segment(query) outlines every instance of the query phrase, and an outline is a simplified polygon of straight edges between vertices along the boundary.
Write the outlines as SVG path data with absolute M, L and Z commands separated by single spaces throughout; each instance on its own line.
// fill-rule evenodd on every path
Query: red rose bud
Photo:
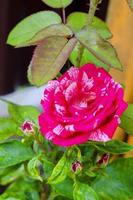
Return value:
M 98 164 L 99 165 L 105 164 L 104 165 L 106 166 L 108 164 L 109 158 L 109 154 L 103 154 L 100 158 L 100 160 L 99 158 L 97 162 Z
M 33 128 L 34 124 L 30 121 L 26 120 L 27 121 L 24 121 L 21 127 L 21 130 L 25 133 L 31 133 L 35 130 Z
M 82 169 L 82 165 L 80 161 L 75 161 L 77 162 L 72 163 L 72 168 L 71 168 L 73 172 L 81 171 Z

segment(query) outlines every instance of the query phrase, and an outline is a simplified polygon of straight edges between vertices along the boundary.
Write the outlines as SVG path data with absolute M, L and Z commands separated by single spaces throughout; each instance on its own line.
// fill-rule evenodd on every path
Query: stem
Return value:
M 66 21 L 66 17 L 65 8 L 62 8 L 62 14 L 63 22 L 65 25 Z
M 41 149 L 42 149 L 43 153 L 47 154 L 46 153 L 43 145 L 39 140 L 38 138 L 34 133 L 34 131 L 32 134 L 34 138 L 38 144 Z
M 88 26 L 90 26 L 92 24 L 93 18 L 95 14 L 98 4 L 102 2 L 102 0 L 90 0 L 90 6 L 88 14 L 87 25 Z

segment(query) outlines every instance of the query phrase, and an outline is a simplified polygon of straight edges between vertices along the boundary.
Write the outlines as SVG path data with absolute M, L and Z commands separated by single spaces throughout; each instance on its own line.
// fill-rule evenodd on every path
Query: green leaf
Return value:
M 45 158 L 43 154 L 43 157 L 41 157 L 41 161 L 43 165 L 44 175 L 44 176 L 47 180 L 51 175 L 54 168 L 54 164 Z
M 7 43 L 13 46 L 18 46 L 23 44 L 32 39 L 33 36 L 43 29 L 51 25 L 55 24 L 59 24 L 61 23 L 61 19 L 59 15 L 54 12 L 50 11 L 43 11 L 36 13 L 32 15 L 31 15 L 24 19 L 15 26 L 15 27 L 10 33 L 7 40 Z
M 127 0 L 127 2 L 131 10 L 133 11 L 133 0 Z
M 99 196 L 99 200 L 131 200 L 133 197 L 133 188 L 132 190 L 133 182 L 133 172 L 132 174 L 133 166 L 133 158 L 122 158 L 116 160 L 109 165 L 108 166 L 106 169 L 106 176 L 99 175 L 96 179 L 92 184 L 92 186 Z
M 28 160 L 30 160 L 34 155 L 34 154 L 31 148 L 25 145 L 18 141 L 12 141 L 8 142 L 0 144 L 0 168 L 2 168 L 12 166 L 25 161 Z
M 98 59 L 87 49 L 83 47 L 81 54 L 80 56 L 79 53 L 81 44 L 78 42 L 77 44 L 70 55 L 70 57 L 69 58 L 73 65 L 79 67 L 87 63 L 93 63 L 98 67 L 102 67 L 107 71 L 109 71 L 109 66 L 102 62 Z
M 79 32 L 75 34 L 77 38 L 81 43 L 83 45 L 93 54 L 100 60 L 105 63 L 105 64 L 109 66 L 117 69 L 122 70 L 122 66 L 117 56 L 117 54 L 115 50 L 111 44 L 103 39 L 94 29 L 90 28 L 91 29 L 84 29 Z
M 23 176 L 24 174 L 24 167 L 22 164 L 21 166 L 17 167 L 19 166 L 16 166 L 5 168 L 5 174 L 3 174 L 0 178 L 0 185 L 6 185 L 14 181 L 17 181 L 15 180 Z
M 38 117 L 40 113 L 38 109 L 36 107 L 32 106 L 28 106 L 18 105 L 11 102 L 7 102 L 8 104 L 8 111 L 10 115 L 13 119 L 15 121 L 20 123 L 21 121 L 21 123 L 25 121 L 26 120 L 30 120 L 36 124 L 37 126 L 38 122 Z
M 20 200 L 40 200 L 39 193 L 39 189 L 38 185 L 34 182 L 27 180 L 19 179 L 21 180 L 18 180 L 9 186 L 6 190 L 1 196 L 0 194 L 0 199 L 3 200 L 15 200 L 13 199 Z
M 88 185 L 80 182 L 76 182 L 74 185 L 74 189 L 73 194 L 74 200 L 97 200 L 99 199 L 95 191 Z
M 88 14 L 83 12 L 75 12 L 71 14 L 67 17 L 67 24 L 74 32 L 78 32 L 79 31 L 86 26 L 88 18 Z M 112 34 L 107 26 L 105 22 L 98 18 L 94 16 L 92 24 L 93 29 L 97 31 L 101 36 L 102 37 L 106 39 L 108 39 L 112 37 Z
M 99 150 L 103 152 L 114 154 L 123 154 L 129 151 L 133 150 L 133 145 L 131 145 L 127 143 L 121 141 L 115 140 L 111 140 L 107 142 L 94 142 L 90 141 L 84 144 L 86 144 L 91 145 L 96 147 Z
M 27 168 L 27 170 L 29 174 L 33 179 L 40 180 L 42 182 L 43 182 L 43 178 L 40 176 L 43 175 L 42 172 L 43 168 L 42 164 L 38 159 L 37 157 L 33 157 L 28 163 Z
M 44 3 L 51 7 L 56 8 L 64 8 L 71 4 L 73 0 L 42 0 Z
M 121 122 L 120 127 L 124 129 L 127 134 L 129 134 L 133 135 L 133 104 L 128 104 L 128 107 L 121 117 Z
M 1 142 L 11 137 L 12 136 L 17 135 L 17 126 L 15 122 L 10 118 L 0 118 L 0 142 Z
M 57 194 L 63 196 L 63 199 L 65 197 L 66 199 L 66 197 L 70 199 L 73 199 L 73 181 L 67 177 L 65 180 L 59 183 L 51 185 L 54 189 Z
M 31 39 L 32 40 L 26 41 L 28 42 L 21 44 L 23 45 L 16 46 L 18 47 L 22 47 L 27 46 L 36 45 L 43 40 L 49 37 L 56 36 L 64 37 L 68 38 L 72 37 L 73 34 L 70 28 L 63 24 L 54 24 L 56 25 L 52 25 L 45 28 L 35 34 Z
M 54 168 L 52 173 L 48 180 L 48 183 L 51 184 L 56 184 L 63 181 L 66 177 L 67 175 L 67 159 L 65 155 L 65 153 L 60 160 L 58 162 Z
M 29 67 L 28 75 L 29 73 L 29 81 L 33 84 L 39 86 L 40 86 L 46 83 L 50 80 L 54 78 L 56 78 L 55 77 L 61 69 L 67 60 L 72 50 L 76 44 L 77 40 L 74 38 L 73 38 L 68 41 L 66 38 L 62 37 L 52 37 L 45 39 L 41 44 L 36 47 L 30 66 Z

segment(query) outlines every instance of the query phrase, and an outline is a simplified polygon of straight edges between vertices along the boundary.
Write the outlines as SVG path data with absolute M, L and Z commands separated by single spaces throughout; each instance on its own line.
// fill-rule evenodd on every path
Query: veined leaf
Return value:
M 67 17 L 67 24 L 74 32 L 78 32 L 79 31 L 86 26 L 88 18 L 88 14 L 83 12 L 75 12 L 71 14 Z M 107 26 L 105 22 L 98 18 L 94 16 L 93 21 L 91 26 L 92 26 L 94 30 L 98 32 L 101 36 L 102 37 L 106 39 L 108 39 L 112 37 L 112 34 Z
M 77 38 L 83 46 L 84 46 L 93 54 L 100 60 L 107 65 L 111 67 L 116 68 L 120 70 L 122 70 L 122 66 L 117 56 L 117 54 L 115 50 L 111 44 L 103 39 L 94 29 L 90 28 L 88 31 L 88 29 L 84 29 L 79 32 L 75 34 Z
M 48 180 L 48 183 L 51 184 L 56 184 L 63 181 L 66 177 L 67 175 L 67 160 L 65 155 L 62 156 L 62 157 L 58 162 L 53 170 L 52 174 L 51 175 Z
M 99 200 L 131 200 L 133 197 L 133 188 L 132 190 L 133 182 L 133 172 L 132 174 L 133 166 L 133 158 L 120 158 L 111 163 L 111 164 L 107 166 L 106 170 L 106 174 L 105 176 L 101 175 L 98 176 L 92 184 L 92 186 L 98 195 L 99 196 Z
M 27 46 L 36 45 L 40 42 L 46 38 L 54 36 L 67 37 L 67 38 L 72 37 L 73 34 L 70 28 L 63 24 L 54 24 L 56 25 L 52 25 L 45 28 L 35 34 L 31 39 L 32 40 L 27 41 L 24 45 L 24 42 L 22 45 L 16 46 L 18 47 L 22 47 Z
M 74 189 L 73 194 L 74 200 L 97 200 L 99 199 L 95 191 L 88 185 L 80 182 L 76 182 L 74 185 Z
M 73 38 L 68 41 L 66 38 L 62 37 L 52 37 L 45 39 L 40 45 L 39 44 L 35 50 L 32 60 L 29 67 L 28 73 L 30 82 L 35 85 L 40 86 L 46 83 L 50 80 L 54 78 L 56 78 L 55 77 L 61 69 L 67 60 L 72 50 L 76 44 L 77 40 L 74 38 Z
M 121 122 L 120 127 L 124 129 L 126 133 L 133 135 L 133 104 L 128 104 L 128 107 L 121 117 Z
M 42 0 L 44 3 L 51 7 L 56 8 L 64 8 L 71 4 L 73 0 Z
M 81 44 L 78 42 L 77 44 L 70 55 L 70 57 L 69 58 L 73 65 L 78 67 L 82 66 L 87 63 L 92 63 L 96 65 L 98 67 L 102 67 L 107 71 L 109 71 L 109 66 L 102 62 L 98 59 L 86 48 L 85 49 L 83 45 L 82 48 L 83 48 L 80 56 L 79 53 Z
M 52 11 L 42 11 L 37 13 L 36 13 L 24 19 L 15 26 L 15 27 L 10 33 L 7 40 L 7 44 L 9 44 L 13 46 L 18 46 L 24 44 L 33 38 L 33 36 L 46 27 L 55 24 L 59 24 L 61 23 L 61 19 L 59 15 Z
M 111 140 L 107 142 L 97 142 L 89 141 L 84 145 L 88 145 L 86 144 L 94 146 L 99 150 L 107 153 L 116 154 L 123 154 L 129 151 L 133 150 L 133 145 L 131 145 L 127 143 L 121 141 L 115 140 Z
M 12 136 L 17 135 L 17 128 L 18 128 L 16 123 L 10 118 L 0 118 L 0 142 L 5 140 L 11 137 Z
M 11 102 L 7 101 L 8 105 L 8 111 L 10 115 L 13 119 L 15 121 L 21 123 L 25 121 L 26 120 L 30 120 L 35 123 L 38 124 L 38 117 L 40 113 L 38 109 L 36 107 L 32 106 L 26 106 L 15 104 Z
M 25 145 L 18 141 L 12 141 L 8 142 L 0 144 L 0 168 L 2 168 L 12 166 L 20 163 L 24 161 L 29 160 L 34 156 L 34 154 L 31 148 Z

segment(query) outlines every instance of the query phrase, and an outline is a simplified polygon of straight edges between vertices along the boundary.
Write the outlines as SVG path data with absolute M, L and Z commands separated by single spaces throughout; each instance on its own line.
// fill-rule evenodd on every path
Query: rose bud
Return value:
M 25 120 L 21 126 L 21 130 L 26 134 L 29 133 L 33 133 L 34 131 L 33 126 L 34 128 L 34 125 L 31 121 L 27 120 Z
M 108 163 L 109 159 L 109 154 L 104 154 L 98 159 L 97 163 L 98 165 L 102 165 L 102 163 L 105 167 Z
M 71 170 L 72 168 L 72 171 L 76 173 L 77 172 L 82 170 L 82 165 L 80 161 L 74 161 L 76 162 L 72 163 Z
M 47 140 L 49 140 L 55 144 L 61 146 L 65 147 L 69 146 L 76 145 L 87 142 L 88 140 L 105 142 L 111 140 L 117 127 L 119 126 L 120 122 L 120 117 L 127 107 L 127 103 L 123 99 L 123 95 L 124 91 L 120 84 L 114 81 L 109 73 L 102 68 L 98 68 L 92 64 L 86 64 L 80 68 L 72 67 L 64 74 L 56 80 L 49 81 L 44 91 L 44 96 L 41 102 L 44 112 L 39 116 L 39 120 L 40 130 Z

